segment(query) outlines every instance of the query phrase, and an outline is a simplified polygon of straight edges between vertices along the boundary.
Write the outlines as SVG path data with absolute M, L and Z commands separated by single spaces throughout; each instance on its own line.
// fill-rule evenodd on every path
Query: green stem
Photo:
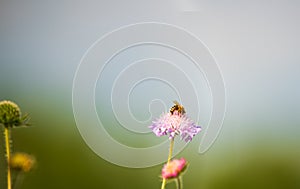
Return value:
M 7 165 L 7 189 L 11 189 L 11 178 L 10 163 L 10 141 L 9 128 L 7 127 L 6 126 L 4 131 L 5 139 L 6 149 Z
M 167 165 L 168 165 L 172 157 L 172 153 L 174 144 L 174 138 L 172 138 L 170 142 L 169 155 L 168 156 Z M 166 179 L 163 179 L 161 189 L 164 189 L 166 184 Z
M 180 176 L 178 177 L 177 177 L 176 181 L 177 189 L 182 189 L 183 188 L 182 185 L 182 180 Z
M 21 184 L 24 178 L 24 174 L 22 172 L 18 172 L 15 178 L 12 186 L 14 186 L 11 188 L 16 189 L 21 187 L 18 187 L 22 185 Z

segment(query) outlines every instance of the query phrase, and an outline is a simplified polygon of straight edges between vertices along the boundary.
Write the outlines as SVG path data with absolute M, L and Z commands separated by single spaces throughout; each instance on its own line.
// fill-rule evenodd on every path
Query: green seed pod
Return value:
M 6 127 L 11 127 L 16 126 L 27 125 L 28 117 L 28 116 L 21 117 L 21 113 L 20 109 L 17 104 L 13 103 L 15 102 L 7 101 L 6 100 L 0 102 L 0 124 L 4 125 Z

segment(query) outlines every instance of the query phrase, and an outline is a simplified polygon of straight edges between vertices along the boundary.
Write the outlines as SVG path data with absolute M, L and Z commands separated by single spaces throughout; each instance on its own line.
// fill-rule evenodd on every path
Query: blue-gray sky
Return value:
M 122 26 L 139 22 L 162 22 L 179 26 L 196 35 L 210 50 L 216 59 L 224 78 L 227 92 L 227 111 L 224 126 L 238 136 L 244 136 L 248 133 L 264 132 L 268 131 L 289 134 L 298 133 L 300 103 L 299 74 L 300 66 L 299 39 L 300 25 L 298 19 L 300 14 L 298 1 L 200 1 L 122 1 L 0 1 L 0 60 L 1 64 L 0 85 L 5 91 L 2 98 L 6 98 L 18 88 L 26 93 L 38 96 L 43 94 L 45 99 L 53 97 L 60 99 L 70 106 L 73 77 L 82 57 L 88 48 L 98 39 L 105 34 Z M 270 125 L 262 129 L 260 124 Z M 235 127 L 231 127 L 231 123 L 237 123 Z

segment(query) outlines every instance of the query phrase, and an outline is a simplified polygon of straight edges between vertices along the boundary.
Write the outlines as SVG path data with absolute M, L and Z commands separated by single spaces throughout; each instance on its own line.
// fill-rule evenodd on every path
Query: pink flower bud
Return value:
M 162 170 L 162 177 L 165 179 L 169 179 L 178 177 L 185 169 L 187 165 L 187 163 L 185 159 L 183 158 L 179 159 L 175 159 L 171 161 L 167 164 L 165 164 Z

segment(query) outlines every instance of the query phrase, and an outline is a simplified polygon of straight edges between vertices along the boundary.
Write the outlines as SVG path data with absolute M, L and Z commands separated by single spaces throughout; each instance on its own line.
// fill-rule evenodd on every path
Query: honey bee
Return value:
M 183 114 L 185 113 L 185 110 L 183 106 L 176 101 L 173 101 L 175 105 L 170 109 L 170 112 L 173 116 L 174 111 L 176 111 L 177 109 L 178 113 Z

